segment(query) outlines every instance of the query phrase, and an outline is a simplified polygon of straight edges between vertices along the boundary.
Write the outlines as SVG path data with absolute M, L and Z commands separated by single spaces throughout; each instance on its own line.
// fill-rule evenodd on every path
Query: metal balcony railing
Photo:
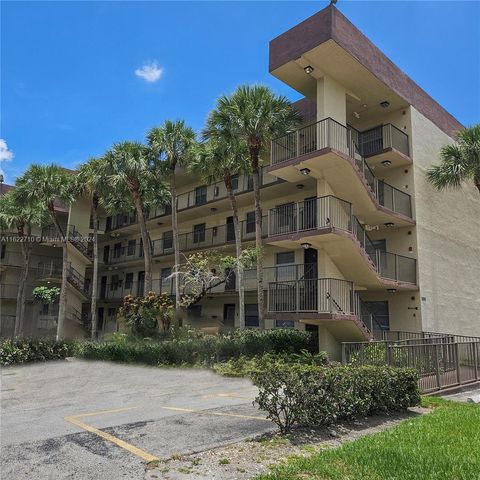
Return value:
M 350 127 L 356 136 L 355 140 L 356 140 L 360 154 L 365 157 L 372 156 L 382 152 L 387 149 L 392 148 L 409 157 L 409 139 L 407 134 L 393 125 L 391 124 L 385 124 L 363 131 L 358 131 Z
M 354 315 L 358 312 L 354 294 L 353 283 L 345 280 L 330 278 L 314 278 L 290 281 L 274 282 L 270 282 L 268 286 L 268 299 L 267 303 L 269 312 L 309 312 Z
M 383 181 L 377 179 L 365 160 L 359 148 L 359 132 L 343 125 L 330 118 L 328 118 L 302 128 L 272 141 L 271 150 L 271 165 L 275 165 L 295 158 L 327 148 L 331 148 L 343 153 L 355 161 L 356 165 L 379 204 L 397 213 L 412 217 L 411 199 L 410 195 Z M 394 128 L 387 128 L 390 139 L 397 138 L 399 134 Z
M 91 261 L 93 258 L 93 250 L 92 252 L 93 245 L 76 229 L 75 225 L 68 225 L 68 239 L 71 244 L 87 258 Z
M 235 243 L 235 237 L 233 224 L 225 224 L 217 226 L 198 230 L 192 232 L 179 234 L 179 248 L 183 252 Z M 167 240 L 163 238 L 153 241 L 153 255 L 156 256 L 168 255 L 173 253 L 173 239 L 169 237 Z M 255 239 L 255 222 L 241 221 L 241 233 L 242 241 L 251 241 Z M 263 236 L 267 235 L 267 217 L 263 217 L 262 224 Z
M 190 191 L 177 195 L 177 207 L 179 211 L 200 206 L 215 201 L 227 198 L 227 192 L 223 181 L 207 185 L 202 185 Z M 106 231 L 110 231 L 137 223 L 137 217 L 134 212 L 129 214 L 120 214 L 110 217 L 106 224 Z M 245 193 L 253 190 L 253 177 L 243 174 L 233 179 L 234 190 L 235 194 Z M 266 171 L 266 167 L 261 167 L 260 174 L 260 186 L 263 187 L 274 184 L 285 182 Z M 147 219 L 151 219 L 171 214 L 171 208 L 168 204 L 167 206 L 159 206 L 152 209 L 147 214 Z
M 178 195 L 177 200 L 178 210 L 180 211 L 188 208 L 192 208 L 198 206 L 217 200 L 225 199 L 228 195 L 223 180 L 210 185 L 200 186 L 188 192 Z M 234 192 L 237 194 L 253 191 L 253 177 L 241 174 L 233 179 Z M 282 182 L 284 181 L 270 174 L 266 171 L 266 167 L 262 167 L 260 171 L 260 187 Z
M 33 266 L 35 273 L 37 279 L 47 279 L 49 278 L 62 279 L 62 262 L 57 260 L 52 260 L 47 262 L 39 262 Z M 85 278 L 69 263 L 67 270 L 67 281 L 84 295 L 88 296 L 88 290 L 85 284 Z
M 268 217 L 268 236 L 271 237 L 304 231 L 331 228 L 337 228 L 352 233 L 356 238 L 381 277 L 414 284 L 416 283 L 416 259 L 380 250 L 376 248 L 363 227 L 352 212 L 352 205 L 348 202 L 333 196 L 325 196 L 285 205 L 270 209 Z

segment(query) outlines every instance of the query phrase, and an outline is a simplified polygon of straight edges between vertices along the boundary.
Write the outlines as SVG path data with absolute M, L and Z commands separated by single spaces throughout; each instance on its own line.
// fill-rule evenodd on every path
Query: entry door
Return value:
M 103 262 L 106 264 L 110 263 L 109 262 L 110 251 L 110 247 L 109 245 L 105 245 L 103 251 Z
M 138 278 L 137 285 L 137 296 L 139 297 L 143 297 L 145 293 L 144 290 L 145 272 L 143 271 L 139 272 L 138 271 L 138 275 L 137 280 Z
M 306 324 L 305 329 L 306 331 L 310 333 L 310 337 L 309 350 L 313 353 L 318 353 L 319 351 L 319 329 L 318 325 Z
M 103 299 L 104 299 L 106 295 L 107 285 L 107 278 L 106 276 L 102 276 L 101 278 L 100 293 L 100 298 Z
M 231 242 L 235 241 L 235 233 L 233 220 L 233 216 L 229 216 L 226 220 L 226 240 L 227 242 Z
M 224 304 L 223 321 L 224 327 L 229 329 L 233 329 L 235 324 L 235 304 Z

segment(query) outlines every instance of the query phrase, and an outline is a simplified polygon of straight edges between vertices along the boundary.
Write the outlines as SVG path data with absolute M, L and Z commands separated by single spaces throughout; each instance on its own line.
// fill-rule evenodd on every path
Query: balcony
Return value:
M 265 289 L 267 289 L 269 283 L 277 281 L 288 281 L 317 276 L 317 266 L 314 264 L 294 264 L 290 265 L 282 265 L 274 267 L 264 267 L 264 281 Z M 121 300 L 127 295 L 144 296 L 144 283 L 132 282 L 126 282 L 124 279 L 101 287 L 100 288 L 99 298 L 110 300 Z M 170 295 L 174 295 L 174 281 L 171 277 L 170 278 L 154 279 L 152 282 L 152 291 L 158 294 L 163 293 Z M 238 284 L 235 273 L 227 281 L 216 286 L 209 290 L 209 294 L 230 293 L 236 293 L 238 290 Z M 244 286 L 246 291 L 257 291 L 257 268 L 252 268 L 244 270 Z
M 177 196 L 177 204 L 178 212 L 183 212 L 187 210 L 228 199 L 227 192 L 223 181 L 221 182 L 216 182 L 211 185 L 203 185 Z M 129 214 L 119 214 L 108 218 L 105 230 L 110 231 L 133 225 L 137 223 L 137 218 L 135 213 Z M 239 175 L 233 179 L 234 191 L 236 195 L 253 191 L 253 180 L 251 176 L 245 175 Z M 284 182 L 278 178 L 273 175 L 268 173 L 266 167 L 262 167 L 260 174 L 260 184 L 261 188 Z M 146 219 L 150 220 L 171 214 L 171 206 L 159 206 L 149 212 Z
M 360 147 L 371 154 L 375 149 L 373 140 L 369 141 L 358 132 L 342 125 L 331 118 L 327 118 L 279 138 L 273 141 L 271 147 L 271 166 L 269 171 L 291 182 L 298 181 L 302 176 L 300 170 L 317 178 L 325 178 L 335 191 L 367 213 L 372 211 L 371 204 L 372 199 L 381 213 L 392 212 L 408 219 L 412 218 L 411 196 L 376 177 L 361 152 Z M 397 132 L 394 127 L 385 126 L 390 139 L 398 137 L 391 132 Z M 385 219 L 385 215 L 377 215 L 379 222 Z M 359 147 L 359 138 L 364 138 L 364 143 Z M 368 202 L 366 195 L 371 197 Z
M 225 224 L 188 233 L 179 234 L 179 247 L 182 252 L 194 250 L 235 244 L 235 237 L 233 224 Z M 173 237 L 166 238 L 153 241 L 153 256 L 159 256 L 173 254 Z M 240 221 L 241 237 L 242 241 L 255 241 L 255 226 L 254 222 Z M 267 217 L 263 217 L 262 224 L 263 236 L 266 237 L 267 231 Z
M 93 245 L 89 242 L 88 238 L 84 237 L 76 228 L 75 225 L 68 225 L 68 239 L 71 244 L 86 258 L 90 261 L 94 260 L 93 259 L 93 250 L 92 252 Z
M 35 268 L 35 277 L 39 280 L 45 281 L 50 280 L 61 281 L 62 277 L 62 262 L 57 260 L 53 260 L 45 262 L 39 262 Z M 85 283 L 85 278 L 74 268 L 69 264 L 67 268 L 67 282 L 71 285 L 85 297 L 88 297 L 88 289 Z
M 371 327 L 364 322 L 367 318 L 362 313 L 361 301 L 354 289 L 353 283 L 345 280 L 332 278 L 312 278 L 292 281 L 272 282 L 268 284 L 267 303 L 268 316 L 275 316 L 279 314 L 286 314 L 292 317 L 311 321 L 326 322 L 335 322 L 348 321 L 343 327 L 350 328 L 354 324 L 355 329 L 359 331 L 363 337 L 371 337 Z M 328 324 L 332 329 L 340 325 Z
M 396 167 L 411 164 L 409 145 L 409 139 L 406 133 L 391 124 L 384 124 L 365 131 L 359 131 L 351 127 L 353 137 L 355 140 L 359 152 L 364 158 L 368 158 L 370 166 L 382 166 L 381 162 L 388 159 L 391 163 L 391 167 Z
M 357 283 L 375 284 L 374 280 L 354 267 L 355 261 L 361 265 L 354 253 L 347 248 L 342 249 L 340 241 L 346 235 L 356 242 L 364 257 L 363 266 L 367 263 L 381 279 L 416 285 L 416 260 L 411 258 L 377 249 L 361 224 L 352 212 L 352 205 L 348 202 L 333 196 L 326 196 L 297 203 L 287 204 L 270 210 L 268 218 L 268 242 L 286 246 L 293 242 L 298 245 L 298 243 L 305 243 L 308 239 L 318 241 L 325 250 L 335 258 L 336 263 L 350 273 L 357 275 Z M 333 234 L 340 236 L 337 241 L 333 241 Z

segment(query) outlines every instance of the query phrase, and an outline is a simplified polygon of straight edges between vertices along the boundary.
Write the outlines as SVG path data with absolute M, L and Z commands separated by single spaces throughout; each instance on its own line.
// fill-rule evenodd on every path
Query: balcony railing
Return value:
M 93 250 L 92 252 L 93 245 L 76 229 L 75 225 L 68 225 L 68 238 L 71 244 L 87 258 L 91 261 L 93 258 Z
M 227 198 L 228 194 L 223 181 L 211 185 L 198 187 L 193 190 L 179 195 L 177 199 L 178 211 L 202 205 L 213 201 Z M 237 194 L 253 191 L 253 178 L 248 175 L 239 175 L 234 181 L 234 192 Z M 266 172 L 266 167 L 262 167 L 260 173 L 260 186 L 262 187 L 276 183 L 284 182 L 280 179 Z
M 183 252 L 235 243 L 235 237 L 233 224 L 224 224 L 217 226 L 208 228 L 187 233 L 179 234 L 179 249 Z M 157 256 L 173 254 L 173 239 L 169 238 L 167 239 L 158 239 L 153 242 L 153 255 Z M 240 226 L 241 228 L 241 235 L 242 241 L 250 241 L 255 240 L 255 222 L 242 221 Z M 263 217 L 262 222 L 263 237 L 267 235 L 267 217 Z
M 190 191 L 178 195 L 177 200 L 177 207 L 179 211 L 200 206 L 215 201 L 227 198 L 227 192 L 223 181 L 221 182 L 216 182 L 211 185 L 200 186 Z M 129 214 L 119 214 L 111 217 L 106 226 L 106 230 L 110 231 L 137 223 L 137 217 L 135 213 Z M 253 180 L 251 176 L 245 175 L 240 175 L 233 181 L 235 194 L 245 193 L 253 190 Z M 260 173 L 260 186 L 263 187 L 284 181 L 267 172 L 266 167 L 262 167 Z M 171 214 L 171 208 L 169 205 L 156 207 L 147 213 L 147 218 L 151 219 Z
M 393 125 L 391 124 L 386 124 L 361 132 L 351 128 L 357 134 L 356 139 L 359 151 L 362 156 L 367 157 L 375 155 L 382 152 L 387 149 L 392 148 L 409 157 L 409 139 L 407 134 Z
M 271 237 L 305 231 L 330 228 L 337 228 L 352 233 L 356 238 L 362 248 L 367 254 L 378 273 L 383 278 L 416 284 L 416 259 L 399 255 L 377 249 L 363 227 L 358 220 L 352 213 L 352 205 L 348 202 L 333 196 L 325 196 L 297 203 L 293 203 L 270 209 L 268 221 L 268 236 Z
M 44 279 L 53 278 L 62 280 L 62 261 L 52 260 L 47 262 L 40 262 L 34 265 L 35 273 L 37 279 Z M 67 268 L 67 281 L 84 295 L 88 296 L 88 289 L 86 288 L 85 279 L 70 263 Z
M 356 165 L 379 204 L 397 213 L 412 217 L 411 200 L 410 195 L 383 181 L 378 180 L 366 162 L 360 151 L 358 143 L 359 139 L 359 132 L 340 124 L 331 118 L 327 118 L 272 141 L 271 152 L 271 164 L 273 165 L 327 148 L 331 148 L 341 152 L 354 160 Z M 392 125 L 388 132 L 397 132 Z M 399 134 L 394 135 L 390 134 L 390 138 L 396 138 Z
M 281 265 L 274 267 L 264 267 L 264 284 L 266 290 L 270 282 L 285 281 L 293 281 L 308 278 L 317 278 L 317 264 L 293 264 L 291 265 Z M 139 283 L 136 281 L 127 282 L 123 279 L 116 282 L 99 287 L 99 297 L 105 299 L 122 300 L 126 295 L 143 296 L 144 292 L 144 282 Z M 170 295 L 174 295 L 174 281 L 172 278 L 152 279 L 152 291 L 158 294 L 163 293 Z M 226 282 L 220 284 L 210 289 L 208 293 L 223 293 L 236 292 L 238 289 L 238 283 L 234 271 Z M 246 291 L 256 291 L 258 285 L 256 268 L 253 268 L 244 270 L 244 286 Z
M 314 278 L 291 281 L 273 282 L 269 283 L 268 290 L 268 312 L 309 312 L 353 315 L 357 314 L 357 306 L 354 293 L 353 283 L 345 280 L 330 278 Z

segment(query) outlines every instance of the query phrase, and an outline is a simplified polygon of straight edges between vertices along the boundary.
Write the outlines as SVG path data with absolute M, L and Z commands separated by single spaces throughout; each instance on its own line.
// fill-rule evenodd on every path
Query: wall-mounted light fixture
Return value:
M 388 291 L 386 292 L 393 293 L 394 293 L 398 290 L 395 288 L 390 288 L 386 290 Z
M 210 210 L 212 212 L 216 212 L 217 210 L 217 208 L 215 207 L 211 207 Z
M 305 250 L 307 250 L 311 248 L 311 244 L 307 242 L 305 242 L 301 244 L 302 248 Z
M 381 107 L 384 108 L 388 108 L 390 106 L 390 102 L 386 101 L 382 101 L 380 104 Z
M 395 224 L 392 222 L 388 222 L 384 223 L 384 226 L 388 228 L 390 228 L 394 227 Z
M 300 169 L 300 171 L 301 174 L 306 176 L 310 174 L 311 170 L 308 168 L 304 168 Z
M 310 74 L 314 71 L 314 68 L 310 65 L 309 65 L 305 67 L 304 68 L 305 73 Z
M 297 183 L 296 188 L 300 190 L 304 188 L 304 184 L 298 184 Z
M 389 160 L 385 160 L 380 163 L 385 166 L 390 166 L 392 162 Z

